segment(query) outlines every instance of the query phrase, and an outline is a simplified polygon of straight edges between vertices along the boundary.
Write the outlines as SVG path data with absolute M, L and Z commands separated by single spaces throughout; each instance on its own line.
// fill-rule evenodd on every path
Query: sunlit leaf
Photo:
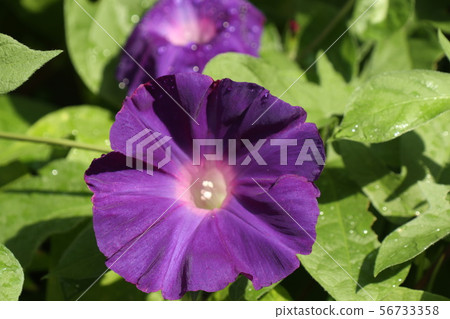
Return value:
M 413 258 L 421 253 L 434 243 L 450 234 L 450 203 L 446 198 L 449 191 L 448 185 L 440 185 L 423 182 L 419 182 L 419 186 L 430 203 L 430 208 L 424 213 L 407 223 L 398 228 L 384 239 L 380 248 L 375 267 L 375 275 L 377 275 L 382 271 L 394 265 L 400 264 Z
M 377 250 L 380 245 L 371 227 L 375 219 L 368 211 L 368 199 L 360 193 L 357 186 L 348 180 L 341 164 L 331 161 L 317 183 L 323 194 L 320 198 L 319 205 L 321 211 L 317 226 L 317 238 L 310 255 L 300 256 L 300 260 L 306 269 L 327 291 L 335 300 L 377 300 L 390 293 L 393 287 L 397 287 L 404 281 L 409 270 L 408 266 L 404 265 L 391 269 L 378 278 L 374 278 L 373 271 Z
M 383 74 L 372 78 L 365 84 L 355 91 L 348 105 L 340 130 L 337 134 L 338 138 L 371 143 L 377 143 L 390 140 L 423 124 L 442 113 L 450 110 L 450 88 L 448 84 L 450 80 L 450 74 L 438 72 L 421 70 L 402 71 Z
M 90 201 L 91 194 L 84 183 L 83 176 L 87 166 L 74 162 L 68 162 L 64 160 L 59 160 L 51 163 L 40 170 L 37 176 L 24 176 L 3 187 L 0 192 L 0 211 L 2 212 L 0 220 L 0 242 L 5 243 L 24 267 L 28 265 L 34 252 L 45 239 L 52 234 L 65 232 L 81 222 L 85 216 L 92 216 L 92 205 Z
M 14 256 L 4 245 L 0 244 L 0 301 L 5 301 L 18 300 L 19 295 L 21 294 L 24 277 L 23 271 L 21 266 L 17 260 Z
M 137 21 L 142 14 L 154 1 L 131 0 L 127 1 L 113 0 L 92 1 L 86 0 L 65 0 L 64 4 L 66 33 L 66 39 L 69 53 L 76 70 L 88 88 L 94 93 L 99 94 L 113 103 L 119 105 L 126 92 L 119 89 L 115 74 L 118 63 L 118 59 L 121 52 L 119 45 L 124 46 L 127 38 L 135 25 L 133 21 Z
M 0 33 L 0 95 L 14 90 L 26 81 L 32 74 L 46 63 L 61 53 L 61 50 L 45 51 L 39 51 L 33 50 L 18 42 L 9 36 Z

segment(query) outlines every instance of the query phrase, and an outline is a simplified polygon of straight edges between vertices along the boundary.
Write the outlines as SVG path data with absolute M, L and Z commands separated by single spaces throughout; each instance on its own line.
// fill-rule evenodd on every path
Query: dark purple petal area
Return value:
M 202 116 L 199 116 L 200 110 L 204 109 L 213 81 L 210 77 L 192 73 L 190 74 L 181 74 L 159 78 L 158 83 L 152 82 L 144 85 L 131 96 L 127 97 L 120 112 L 116 116 L 116 120 L 111 129 L 110 136 L 112 149 L 119 152 L 126 153 L 126 141 L 146 128 L 173 138 L 166 146 L 172 146 L 172 152 L 176 153 L 175 159 L 185 162 L 187 159 L 183 153 L 191 154 L 192 138 L 202 138 L 205 133 L 195 131 L 200 130 L 206 131 L 203 123 L 196 124 L 191 118 L 195 118 L 198 122 L 202 120 Z
M 125 47 L 126 51 L 153 77 L 185 72 L 201 72 L 208 61 L 218 54 L 228 52 L 237 52 L 257 56 L 265 17 L 252 5 L 244 0 L 160 0 L 144 16 L 131 35 Z M 149 81 L 149 77 L 128 55 L 124 54 L 121 59 L 117 74 L 119 81 L 129 82 L 129 88 L 131 92 L 139 85 Z
M 302 144 L 309 140 L 317 147 L 317 154 L 324 159 L 324 147 L 316 126 L 306 122 L 306 113 L 301 107 L 294 107 L 271 95 L 269 91 L 255 84 L 234 82 L 228 79 L 217 81 L 200 74 L 188 73 L 166 76 L 141 86 L 124 103 L 122 110 L 118 113 L 110 135 L 113 152 L 94 161 L 84 177 L 93 193 L 94 228 L 99 248 L 107 258 L 106 265 L 145 292 L 161 291 L 166 299 L 178 299 L 187 291 L 215 291 L 224 288 L 241 274 L 251 279 L 256 290 L 283 279 L 299 266 L 298 254 L 310 254 L 316 235 L 315 228 L 319 212 L 317 198 L 320 194 L 314 183 L 324 166 L 319 162 L 306 160 L 301 166 L 295 163 Z M 266 161 L 265 165 L 258 164 L 254 158 L 247 160 L 250 154 L 242 139 L 256 144 L 259 140 L 295 140 L 299 145 L 288 148 L 286 163 L 280 163 L 280 152 L 268 143 L 259 148 L 259 153 Z M 225 142 L 224 158 L 220 161 L 204 159 L 214 148 L 208 147 L 201 150 L 202 162 L 193 164 L 193 143 L 194 139 L 216 139 Z M 130 139 L 151 149 L 161 137 L 170 137 L 168 141 L 150 153 L 127 149 Z M 236 164 L 226 162 L 231 151 L 227 143 L 236 140 Z M 166 158 L 168 150 L 172 151 L 170 161 L 160 167 L 159 163 Z M 160 133 L 155 141 L 147 143 L 148 134 Z

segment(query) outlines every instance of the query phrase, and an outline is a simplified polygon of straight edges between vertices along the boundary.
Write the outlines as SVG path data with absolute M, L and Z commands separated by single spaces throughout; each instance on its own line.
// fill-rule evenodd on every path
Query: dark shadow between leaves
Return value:
M 402 182 L 386 200 L 388 202 L 393 200 L 419 181 L 425 178 L 426 173 L 421 162 L 425 148 L 425 146 L 422 140 L 418 134 L 414 132 L 408 132 L 401 137 L 401 145 L 400 152 L 402 153 L 401 164 L 406 166 L 407 175 Z
M 38 222 L 24 227 L 13 237 L 8 240 L 5 244 L 13 253 L 23 267 L 27 267 L 31 261 L 34 253 L 43 242 L 50 236 L 59 233 L 63 233 L 80 224 L 81 222 L 86 220 L 86 217 L 73 217 L 69 218 L 59 218 Z
M 352 181 L 348 179 L 348 175 L 347 171 L 343 168 L 331 168 L 326 166 L 320 178 L 316 182 L 317 187 L 321 190 L 332 189 L 336 191 L 330 192 L 322 191 L 320 196 L 318 200 L 320 204 L 324 204 L 329 203 L 343 199 L 348 197 L 354 194 L 359 192 L 359 187 Z M 326 185 L 332 180 L 333 185 Z
M 34 124 L 38 120 L 47 114 L 55 110 L 55 108 L 46 104 L 38 102 L 33 99 L 33 100 L 18 96 L 11 96 L 9 100 L 16 112 L 24 120 L 30 125 Z
M 102 78 L 100 89 L 100 96 L 113 105 L 116 109 L 120 109 L 122 105 L 122 101 L 124 100 L 127 93 L 127 88 L 123 89 L 119 89 L 119 82 L 116 78 L 116 72 L 120 57 L 119 56 L 121 52 L 115 56 L 108 62 L 103 71 Z
M 350 178 L 356 182 L 361 188 L 376 181 L 391 173 L 399 173 L 399 169 L 403 166 L 406 167 L 406 176 L 398 187 L 386 198 L 386 202 L 392 201 L 419 181 L 425 179 L 426 173 L 423 167 L 423 161 L 434 175 L 437 175 L 444 171 L 439 165 L 423 155 L 425 148 L 423 141 L 417 133 L 413 132 L 408 132 L 397 140 L 372 145 L 369 147 L 361 143 L 345 140 L 333 142 L 333 145 L 338 153 L 343 157 L 346 169 Z M 397 159 L 393 158 L 397 153 L 402 155 Z M 396 153 L 395 144 L 399 148 Z

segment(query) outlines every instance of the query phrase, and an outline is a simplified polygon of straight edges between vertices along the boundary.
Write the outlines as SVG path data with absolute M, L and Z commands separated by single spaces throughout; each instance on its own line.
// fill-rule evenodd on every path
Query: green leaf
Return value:
M 33 123 L 34 123 L 42 116 L 54 110 L 54 107 L 37 101 L 22 97 L 6 95 L 0 95 L 0 132 L 13 133 L 25 133 Z M 0 186 L 26 173 L 28 169 L 23 163 L 15 162 L 8 165 L 1 165 L 6 164 L 15 156 L 11 157 L 10 149 L 17 142 L 4 139 L 0 139 L 0 148 L 3 152 L 0 152 Z
M 360 17 L 359 21 L 354 25 L 351 31 L 362 38 L 373 39 L 381 39 L 400 29 L 408 20 L 412 14 L 414 9 L 414 0 L 379 0 L 376 2 L 373 0 L 357 0 L 355 6 L 353 17 L 353 21 Z M 364 15 L 364 13 L 373 3 L 373 5 Z
M 300 41 L 299 50 L 300 56 L 298 60 L 305 69 L 307 68 L 314 62 L 319 51 L 325 51 L 339 36 L 340 38 L 327 53 L 328 57 L 338 72 L 343 75 L 346 80 L 350 80 L 359 72 L 356 58 L 357 50 L 357 45 L 355 37 L 346 31 L 347 27 L 347 20 L 343 19 L 352 7 L 351 1 L 341 2 L 340 3 L 327 1 L 295 1 L 286 6 L 286 11 L 282 21 L 286 24 L 286 16 L 292 15 L 295 7 L 295 19 L 300 27 Z M 273 5 L 270 6 L 271 10 L 273 10 Z
M 0 301 L 7 301 L 18 300 L 21 293 L 24 280 L 24 276 L 23 271 L 21 266 L 17 260 L 14 256 L 4 245 L 0 244 Z
M 328 162 L 326 168 L 317 183 L 322 195 L 319 200 L 320 214 L 317 226 L 317 238 L 311 254 L 299 256 L 302 264 L 315 280 L 336 300 L 379 300 L 383 296 L 391 293 L 393 287 L 399 286 L 403 282 L 409 271 L 409 266 L 402 265 L 388 271 L 375 279 L 373 275 L 373 269 L 376 255 L 379 244 L 376 234 L 372 231 L 371 226 L 375 219 L 368 211 L 369 200 L 362 194 L 358 192 L 359 188 L 348 179 L 346 173 L 339 162 Z
M 89 144 L 97 146 L 109 147 L 109 131 L 113 122 L 112 120 L 113 116 L 111 112 L 100 107 L 85 105 L 64 108 L 48 114 L 42 118 L 29 128 L 27 135 L 38 137 L 46 137 L 72 139 L 78 142 Z M 47 159 L 55 148 L 49 145 L 23 142 L 15 142 L 4 154 L 0 155 L 0 164 L 19 158 L 26 160 L 30 160 Z M 88 165 L 94 158 L 99 157 L 99 153 L 94 151 L 88 151 L 76 149 L 71 149 L 67 157 L 70 160 L 82 162 Z
M 436 31 L 430 24 L 424 22 L 419 24 L 414 25 L 415 29 L 409 31 L 410 35 L 408 40 L 410 49 L 410 54 L 413 65 L 413 69 L 437 69 L 437 63 L 442 57 L 442 49 L 437 36 Z
M 256 83 L 271 91 L 272 94 L 295 106 L 301 106 L 308 112 L 308 121 L 313 122 L 320 126 L 328 121 L 328 117 L 332 114 L 339 113 L 344 107 L 345 91 L 341 91 L 342 81 L 337 83 L 335 87 L 330 89 L 331 82 L 324 75 L 324 86 L 322 87 L 314 83 L 309 82 L 303 77 L 288 90 L 287 90 L 302 74 L 301 70 L 284 56 L 283 59 L 288 61 L 286 65 L 291 65 L 290 69 L 286 68 L 278 68 L 267 63 L 264 59 L 260 59 L 245 55 L 234 53 L 225 53 L 217 56 L 210 61 L 205 68 L 204 73 L 216 79 L 231 78 L 235 81 Z M 333 74 L 329 77 L 340 78 L 333 69 L 330 63 L 326 60 L 321 63 L 322 69 L 329 71 L 333 70 Z
M 439 29 L 438 31 L 438 36 L 439 42 L 447 57 L 450 61 L 450 42 Z
M 259 290 L 255 290 L 250 280 L 249 280 L 244 276 L 240 275 L 237 280 L 229 285 L 224 289 L 213 293 L 209 298 L 209 300 L 220 301 L 224 300 L 233 301 L 240 301 L 244 300 L 253 301 L 259 300 L 266 294 L 278 286 L 279 282 L 263 288 Z
M 0 191 L 0 210 L 2 214 L 0 220 L 0 242 L 5 243 L 24 267 L 28 266 L 34 252 L 45 239 L 52 234 L 64 232 L 70 229 L 92 214 L 91 194 L 88 190 L 83 179 L 86 165 L 75 162 L 69 162 L 65 160 L 57 160 L 49 164 L 40 170 L 37 176 L 27 175 L 3 187 Z
M 14 90 L 26 81 L 32 74 L 46 63 L 61 53 L 61 50 L 45 51 L 40 51 L 32 50 L 8 36 L 0 33 L 0 95 Z
M 102 253 L 98 249 L 92 223 L 89 223 L 78 235 L 66 249 L 54 270 L 53 275 L 63 278 L 72 279 L 95 279 L 103 273 L 106 269 L 105 262 L 105 258 Z
M 412 132 L 407 133 L 396 139 L 381 144 L 365 145 L 357 142 L 343 141 L 338 142 L 338 151 L 343 157 L 349 178 L 355 181 L 369 198 L 379 213 L 394 223 L 401 224 L 421 213 L 427 209 L 427 202 L 417 182 L 433 179 L 437 182 L 442 183 L 449 179 L 450 142 L 447 137 L 448 133 L 448 113 L 444 113 Z
M 449 191 L 448 185 L 440 185 L 423 182 L 419 182 L 419 186 L 430 203 L 430 208 L 424 213 L 407 223 L 398 228 L 384 239 L 380 248 L 375 265 L 375 275 L 388 268 L 412 259 L 427 249 L 431 245 L 450 234 L 450 204 L 446 198 Z
M 393 291 L 379 299 L 385 301 L 409 301 L 413 300 L 422 301 L 449 301 L 449 299 L 445 297 L 424 291 L 412 289 L 404 287 L 400 287 L 396 288 L 391 290 Z
M 391 71 L 410 70 L 412 67 L 412 63 L 410 55 L 409 46 L 407 39 L 407 34 L 405 29 L 400 29 L 400 30 L 378 41 L 375 47 L 369 62 L 363 73 L 362 77 L 365 79 L 381 73 Z
M 60 284 L 65 300 L 73 300 L 79 297 L 100 275 L 106 271 L 105 258 L 98 248 L 96 242 L 95 235 L 93 229 L 92 223 L 89 223 L 79 234 L 66 249 L 58 263 L 49 276 L 55 277 Z
M 289 294 L 287 290 L 280 285 L 278 285 L 267 293 L 261 298 L 258 300 L 265 301 L 291 301 L 293 300 L 291 296 Z
M 376 143 L 390 140 L 423 124 L 442 113 L 450 110 L 450 74 L 432 71 L 418 70 L 402 71 L 383 74 L 372 78 L 364 85 L 355 90 L 345 113 L 341 128 L 335 137 L 339 138 L 371 143 Z
M 116 41 L 123 46 L 134 26 L 136 17 L 140 17 L 143 13 L 154 1 L 130 0 L 126 1 L 114 0 L 93 1 L 85 0 L 78 0 L 79 6 L 74 0 L 65 0 L 64 7 L 67 45 L 69 53 L 76 70 L 88 88 L 95 94 L 99 94 L 113 103 L 119 105 L 126 92 L 119 89 L 118 82 L 115 77 L 116 69 L 121 51 Z
M 60 0 L 37 0 L 39 1 L 33 0 L 21 0 L 20 3 L 23 8 L 32 12 L 41 12 L 45 10 L 48 7 L 59 1 Z
M 421 205 L 425 200 L 419 188 L 411 182 L 405 183 L 406 180 L 411 181 L 421 180 L 422 176 L 421 171 L 411 171 L 404 169 L 398 174 L 391 171 L 387 165 L 375 155 L 381 148 L 369 147 L 363 144 L 349 141 L 339 141 L 338 146 L 339 152 L 343 157 L 347 170 L 349 178 L 357 182 L 359 186 L 363 188 L 364 193 L 368 196 L 375 207 L 383 216 L 388 217 L 391 222 L 398 223 L 406 222 L 404 220 L 415 216 L 415 212 L 422 209 Z
M 107 273 L 80 298 L 81 301 L 144 301 L 148 296 L 147 294 L 137 289 L 135 285 L 125 281 L 122 277 L 112 271 L 108 271 Z M 158 296 L 158 294 L 153 294 L 154 297 Z M 94 282 L 90 282 L 91 285 Z

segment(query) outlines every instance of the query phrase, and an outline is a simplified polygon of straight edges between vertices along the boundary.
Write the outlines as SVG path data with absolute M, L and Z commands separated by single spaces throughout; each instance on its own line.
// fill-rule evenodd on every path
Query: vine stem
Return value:
M 37 143 L 67 147 L 99 152 L 104 153 L 108 153 L 112 151 L 106 148 L 102 148 L 102 147 L 89 144 L 81 143 L 76 141 L 65 139 L 54 138 L 38 137 L 26 135 L 12 133 L 6 132 L 0 132 L 0 139 L 6 139 L 26 142 Z
M 355 0 L 348 0 L 346 3 L 337 14 L 330 22 L 327 26 L 312 43 L 307 46 L 300 55 L 300 59 L 304 57 L 323 41 L 324 39 L 334 28 L 344 17 L 351 9 L 353 7 Z

